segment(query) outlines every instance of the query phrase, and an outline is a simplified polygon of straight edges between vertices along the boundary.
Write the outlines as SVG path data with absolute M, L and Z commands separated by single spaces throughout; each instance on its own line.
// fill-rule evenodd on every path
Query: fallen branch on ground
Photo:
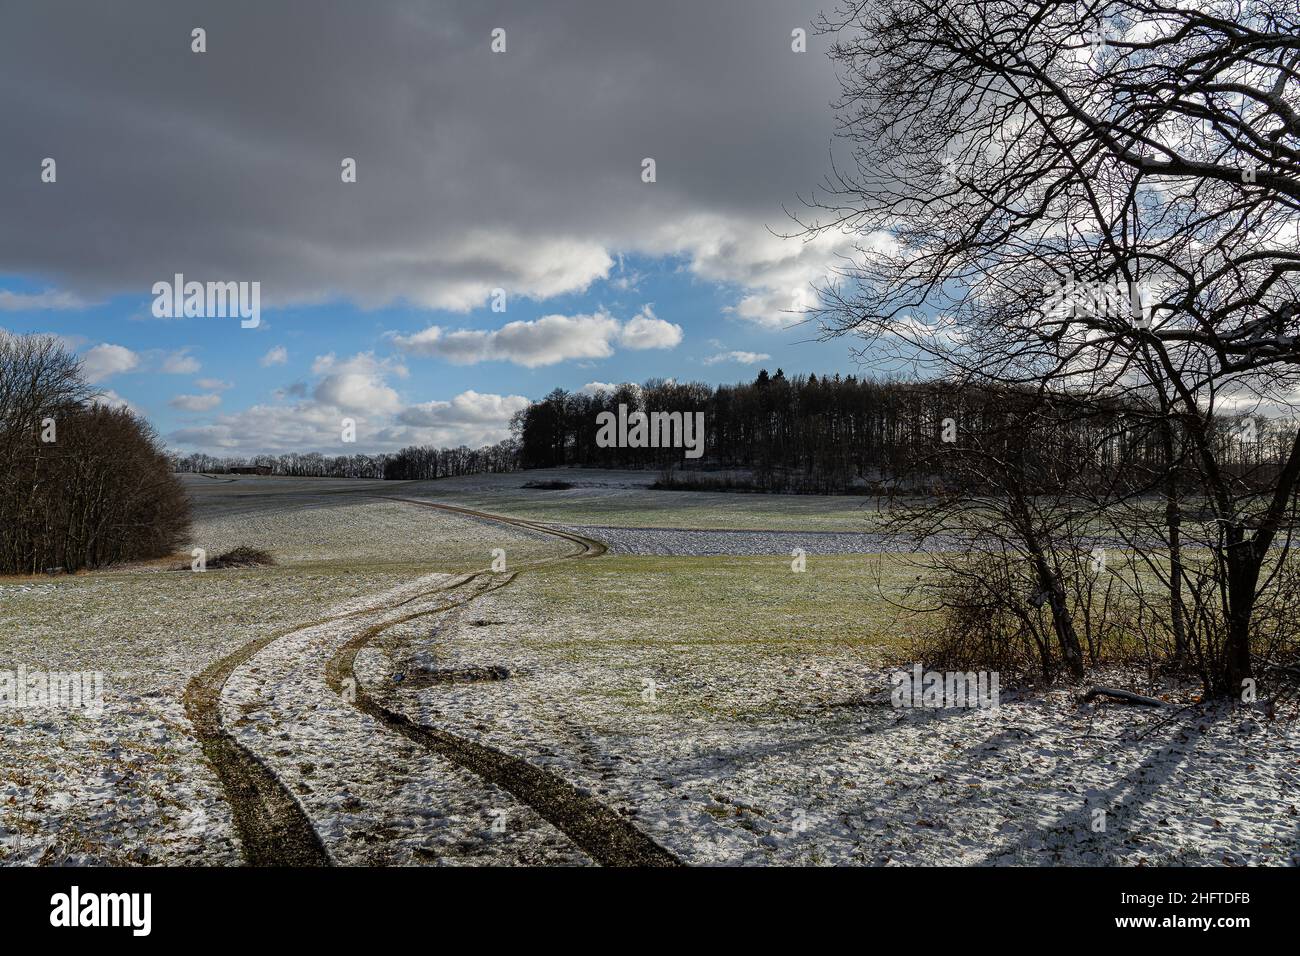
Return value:
M 1087 702 L 1099 696 L 1105 696 L 1127 703 L 1159 707 L 1165 706 L 1165 702 L 1155 698 L 1142 695 L 1119 689 L 1099 685 L 1090 688 L 1083 698 L 1083 702 Z

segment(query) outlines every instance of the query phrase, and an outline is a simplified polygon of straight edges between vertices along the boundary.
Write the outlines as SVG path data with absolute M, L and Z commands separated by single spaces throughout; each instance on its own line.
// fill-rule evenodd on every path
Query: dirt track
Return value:
M 326 684 L 356 709 L 394 732 L 515 795 L 599 864 L 630 866 L 675 866 L 679 861 L 620 815 L 584 794 L 563 779 L 518 757 L 461 737 L 440 728 L 417 723 L 376 703 L 357 680 L 354 667 L 358 652 L 389 628 L 415 619 L 442 614 L 509 585 L 522 570 L 558 561 L 601 556 L 607 550 L 601 542 L 570 531 L 558 530 L 533 522 L 414 499 L 395 499 L 413 505 L 432 508 L 564 539 L 579 547 L 566 556 L 536 560 L 509 574 L 480 569 L 390 605 L 370 607 L 329 618 L 281 634 L 251 642 L 206 668 L 186 689 L 186 708 L 207 756 L 220 778 L 229 798 L 245 862 L 251 865 L 330 866 L 330 857 L 303 807 L 271 769 L 250 749 L 237 741 L 223 725 L 220 714 L 221 692 L 232 673 L 275 641 L 308 628 L 350 619 L 390 613 L 418 601 L 437 600 L 435 605 L 364 627 L 324 663 Z

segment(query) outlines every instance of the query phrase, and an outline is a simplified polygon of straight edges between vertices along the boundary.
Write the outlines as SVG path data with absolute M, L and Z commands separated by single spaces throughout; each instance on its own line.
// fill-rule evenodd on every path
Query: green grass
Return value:
M 596 561 L 560 563 L 529 573 L 535 592 L 547 602 L 606 621 L 634 622 L 652 619 L 655 626 L 671 634 L 671 642 L 684 645 L 724 642 L 736 645 L 787 646 L 791 648 L 866 648 L 895 643 L 899 629 L 898 611 L 881 598 L 876 582 L 882 559 L 876 556 L 836 555 L 810 558 L 805 572 L 795 573 L 788 557 L 669 557 L 608 555 Z M 903 555 L 883 557 L 885 593 L 896 593 L 910 566 Z
M 788 557 L 670 557 L 608 556 L 592 561 L 563 562 L 527 572 L 502 594 L 497 615 L 507 606 L 525 626 L 510 632 L 558 669 L 593 668 L 603 676 L 578 691 L 599 712 L 618 713 L 639 708 L 643 678 L 652 677 L 669 688 L 658 705 L 662 712 L 694 717 L 740 719 L 780 714 L 801 680 L 843 674 L 839 700 L 865 692 L 859 676 L 905 647 L 910 619 L 882 598 L 878 585 L 895 595 L 913 572 L 906 558 L 840 555 L 815 558 L 804 573 L 792 572 Z

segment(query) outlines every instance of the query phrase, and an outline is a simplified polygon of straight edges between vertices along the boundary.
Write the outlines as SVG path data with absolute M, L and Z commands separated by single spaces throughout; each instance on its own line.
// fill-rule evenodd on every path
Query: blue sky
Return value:
M 291 450 L 333 450 L 326 430 L 311 428 L 302 443 L 270 435 L 239 437 L 204 430 L 216 422 L 237 422 L 251 408 L 280 409 L 288 421 L 304 403 L 312 403 L 331 370 L 364 354 L 374 361 L 362 371 L 371 386 L 392 388 L 403 408 L 451 401 L 467 393 L 536 399 L 558 386 L 572 391 L 600 383 L 641 382 L 652 377 L 721 383 L 749 380 L 762 368 L 801 372 L 861 373 L 844 342 L 818 342 L 815 329 L 792 313 L 757 322 L 739 317 L 734 310 L 745 290 L 697 277 L 683 258 L 626 256 L 585 290 L 542 299 L 506 296 L 504 313 L 489 306 L 458 312 L 401 304 L 365 309 L 347 301 L 263 309 L 258 328 L 242 329 L 236 317 L 157 319 L 151 315 L 152 296 L 121 295 L 71 308 L 47 282 L 29 276 L 0 276 L 0 288 L 8 292 L 0 325 L 13 333 L 57 333 L 84 358 L 96 384 L 111 401 L 124 401 L 148 418 L 174 450 L 240 453 Z M 606 345 L 608 356 L 551 358 L 522 351 L 507 358 L 464 356 L 460 360 L 403 346 L 411 337 L 431 327 L 491 333 L 515 322 L 530 326 L 545 316 L 606 317 L 623 326 L 636 316 L 652 320 L 661 337 L 650 336 L 646 347 L 628 347 L 618 335 L 591 338 Z M 415 429 L 397 435 L 359 434 L 356 448 L 335 448 L 378 452 L 408 439 L 486 441 L 501 437 L 501 420 L 452 420 L 434 434 Z M 350 414 L 369 411 L 365 399 L 341 410 Z

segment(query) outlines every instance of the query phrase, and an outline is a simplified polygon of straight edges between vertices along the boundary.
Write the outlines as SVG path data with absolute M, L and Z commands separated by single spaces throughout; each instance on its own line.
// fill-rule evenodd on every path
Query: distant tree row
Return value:
M 381 479 L 386 455 L 323 455 L 317 451 L 305 454 L 292 453 L 280 455 L 253 455 L 247 458 L 236 455 L 210 455 L 201 451 L 182 457 L 172 455 L 173 470 L 190 475 L 225 475 L 235 468 L 270 467 L 270 474 L 291 477 L 341 477 Z
M 175 471 L 182 473 L 224 474 L 238 468 L 268 467 L 273 475 L 296 477 L 382 478 L 386 455 L 326 456 L 320 453 L 288 453 L 277 456 L 259 455 L 250 457 L 234 456 L 217 456 L 199 452 L 182 457 L 173 455 L 172 464 Z
M 1007 387 L 1000 402 L 989 388 L 962 387 L 943 381 L 909 382 L 812 375 L 787 378 L 779 368 L 772 376 L 763 369 L 752 382 L 720 386 L 652 380 L 641 386 L 626 384 L 592 393 L 556 390 L 517 414 L 513 422 L 523 468 L 567 466 L 675 469 L 671 481 L 691 487 L 693 478 L 680 472 L 731 470 L 745 474 L 727 478 L 728 486 L 766 491 L 834 493 L 885 488 L 904 475 L 911 481 L 969 480 L 969 474 L 946 466 L 945 446 L 957 447 L 967 436 L 998 434 L 1013 444 L 1001 414 L 1024 403 L 1024 396 Z M 1136 395 L 1121 401 L 1095 400 L 1036 439 L 1040 453 L 1102 475 L 1143 474 L 1162 468 L 1167 451 L 1162 431 L 1151 426 L 1153 414 Z M 631 412 L 704 412 L 704 456 L 691 462 L 676 448 L 598 447 L 598 415 L 617 411 L 621 403 Z M 1219 424 L 1225 467 L 1254 471 L 1280 461 L 1295 427 L 1262 417 L 1246 418 L 1224 418 Z M 917 475 L 917 461 L 930 463 L 926 475 Z M 708 486 L 707 476 L 695 476 L 695 485 Z
M 445 478 L 477 473 L 511 471 L 519 465 L 517 453 L 511 440 L 473 450 L 465 446 L 441 449 L 431 446 L 410 446 L 393 453 L 328 456 L 318 453 L 219 457 L 204 453 L 173 457 L 172 466 L 175 471 L 185 473 L 225 474 L 237 469 L 261 467 L 278 476 L 405 480 Z
M 28 574 L 57 569 L 68 571 L 166 556 L 183 543 L 189 524 L 189 504 L 150 426 L 128 410 L 97 404 L 93 391 L 82 380 L 79 362 L 55 338 L 44 336 L 12 336 L 0 333 L 0 573 Z
M 510 472 L 520 467 L 516 445 L 511 439 L 476 449 L 464 447 L 438 449 L 431 446 L 410 446 L 386 457 L 383 476 L 390 480 L 427 480 L 483 473 Z

